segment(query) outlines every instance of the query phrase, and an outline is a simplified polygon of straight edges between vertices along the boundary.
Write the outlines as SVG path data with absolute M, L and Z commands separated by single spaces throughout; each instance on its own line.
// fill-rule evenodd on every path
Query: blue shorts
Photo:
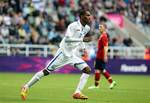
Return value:
M 104 61 L 100 59 L 96 59 L 95 62 L 95 69 L 98 70 L 102 70 L 106 69 L 106 62 L 104 62 Z

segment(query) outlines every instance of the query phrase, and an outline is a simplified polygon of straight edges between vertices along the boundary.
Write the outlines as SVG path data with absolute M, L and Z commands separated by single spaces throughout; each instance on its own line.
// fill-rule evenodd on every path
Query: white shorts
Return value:
M 52 60 L 51 60 L 47 66 L 47 70 L 49 71 L 53 71 L 62 67 L 65 65 L 69 64 L 75 67 L 76 68 L 80 69 L 78 70 L 83 70 L 84 68 L 88 66 L 86 62 L 80 58 L 76 56 L 72 55 L 73 56 L 69 57 L 63 54 L 64 53 L 60 50 L 62 49 L 58 49 L 58 50 L 56 54 Z

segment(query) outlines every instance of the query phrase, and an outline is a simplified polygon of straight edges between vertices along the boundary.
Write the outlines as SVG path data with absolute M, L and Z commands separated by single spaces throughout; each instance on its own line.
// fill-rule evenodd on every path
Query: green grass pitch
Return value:
M 88 90 L 87 87 L 91 85 L 93 82 L 93 75 L 89 78 L 88 82 L 83 92 L 85 94 L 90 98 L 87 100 L 75 100 L 72 98 L 72 94 L 74 91 L 78 83 L 80 76 L 81 75 L 69 74 L 52 74 L 48 76 L 43 78 L 35 85 L 30 89 L 28 97 L 26 101 L 22 101 L 20 98 L 20 89 L 22 85 L 30 79 L 33 75 L 33 74 L 13 73 L 0 73 L 0 103 L 150 103 L 150 76 L 138 75 L 112 75 L 114 80 L 116 80 L 117 84 L 116 89 L 115 87 L 112 91 L 108 88 L 108 84 L 104 77 L 102 77 L 102 79 L 101 84 L 99 89 L 92 90 Z

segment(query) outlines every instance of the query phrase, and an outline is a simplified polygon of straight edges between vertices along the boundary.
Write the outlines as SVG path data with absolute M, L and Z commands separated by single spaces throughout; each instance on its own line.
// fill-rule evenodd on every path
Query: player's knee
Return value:
M 45 69 L 43 70 L 44 76 L 50 75 L 49 74 L 49 72 Z
M 90 74 L 91 72 L 91 71 L 90 67 L 86 67 L 81 71 L 84 73 Z
M 106 71 L 106 69 L 104 69 L 103 68 L 102 73 L 105 73 Z

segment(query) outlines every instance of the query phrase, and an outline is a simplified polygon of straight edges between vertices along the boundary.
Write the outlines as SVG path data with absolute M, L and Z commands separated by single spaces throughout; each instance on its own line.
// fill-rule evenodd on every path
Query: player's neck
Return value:
M 105 31 L 103 31 L 102 34 L 107 32 Z
M 102 31 L 104 32 L 100 32 L 101 34 L 106 33 L 106 31 Z
M 84 28 L 86 24 L 86 23 L 81 20 L 80 21 L 81 24 Z

